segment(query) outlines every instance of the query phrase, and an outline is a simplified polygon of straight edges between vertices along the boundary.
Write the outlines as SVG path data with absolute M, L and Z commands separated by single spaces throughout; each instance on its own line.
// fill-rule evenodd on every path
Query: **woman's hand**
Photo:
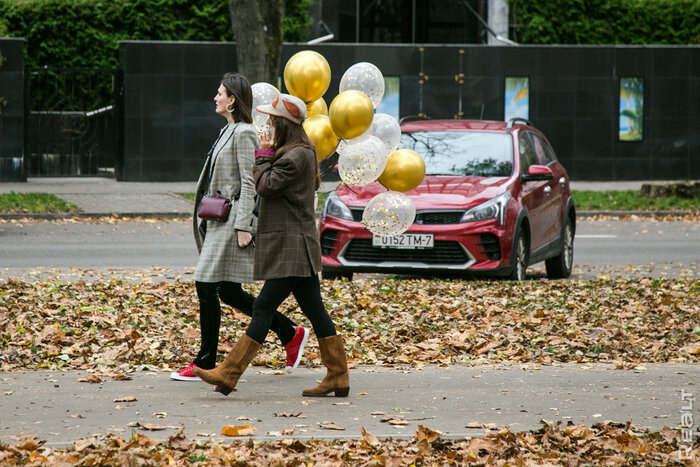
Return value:
M 240 248 L 245 248 L 251 243 L 252 239 L 253 238 L 251 233 L 250 232 L 238 230 L 237 232 L 238 244 Z
M 274 141 L 273 143 L 273 138 L 271 132 L 265 131 L 263 131 L 263 132 L 259 134 L 259 142 L 260 148 L 269 148 L 273 147 Z

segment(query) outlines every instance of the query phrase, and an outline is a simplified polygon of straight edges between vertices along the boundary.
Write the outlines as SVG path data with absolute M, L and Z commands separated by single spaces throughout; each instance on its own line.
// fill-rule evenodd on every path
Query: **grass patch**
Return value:
M 195 198 L 195 193 L 193 192 L 189 193 L 179 193 L 177 194 L 189 200 L 190 201 L 194 202 Z
M 685 210 L 696 211 L 700 209 L 700 198 L 693 199 L 672 197 L 654 198 L 649 198 L 641 197 L 637 190 L 623 190 L 621 191 L 572 191 L 572 195 L 574 199 L 577 211 L 597 211 L 601 210 L 630 211 L 661 210 Z
M 78 207 L 59 198 L 54 195 L 45 193 L 18 193 L 12 192 L 8 194 L 0 194 L 0 212 L 12 214 L 33 214 L 56 213 L 70 213 L 79 211 Z
M 322 209 L 329 192 L 317 192 L 318 197 L 317 204 L 317 210 L 319 211 Z

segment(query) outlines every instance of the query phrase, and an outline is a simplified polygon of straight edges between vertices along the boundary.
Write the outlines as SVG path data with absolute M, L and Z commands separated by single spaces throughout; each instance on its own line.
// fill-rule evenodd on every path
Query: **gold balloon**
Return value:
M 329 64 L 323 56 L 315 51 L 307 50 L 296 53 L 290 58 L 285 66 L 283 74 L 285 85 L 289 93 L 299 98 L 306 103 L 312 102 L 320 98 L 326 91 L 330 83 L 331 72 Z
M 417 187 L 422 181 L 425 175 L 425 165 L 423 160 L 420 155 L 413 151 L 408 149 L 398 149 L 388 156 L 386 167 L 382 174 L 378 179 L 381 184 L 389 190 L 403 192 L 409 191 Z
M 307 135 L 316 148 L 316 154 L 319 162 L 332 155 L 339 142 L 339 138 L 334 134 L 330 124 L 329 116 L 323 115 L 313 115 L 305 120 L 302 125 Z
M 321 96 L 320 98 L 308 104 L 307 105 L 307 116 L 320 115 L 328 115 L 328 108 L 326 102 Z
M 374 108 L 372 102 L 368 96 L 360 91 L 353 90 L 349 90 L 341 93 L 336 96 L 331 103 L 328 113 L 333 131 L 336 135 L 342 139 L 352 139 L 362 134 L 371 126 L 374 115 Z

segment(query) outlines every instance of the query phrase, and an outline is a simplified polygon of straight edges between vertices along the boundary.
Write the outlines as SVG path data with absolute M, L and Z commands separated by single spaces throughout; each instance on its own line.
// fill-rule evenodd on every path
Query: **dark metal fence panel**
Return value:
M 0 38 L 0 54 L 3 58 L 0 68 L 0 182 L 11 182 L 26 181 L 23 154 L 24 130 L 24 58 L 23 53 L 25 41 L 21 38 Z
M 325 43 L 311 46 L 304 44 L 285 44 L 282 51 L 280 76 L 287 60 L 296 52 L 306 49 L 318 51 L 328 60 L 331 70 L 331 83 L 324 97 L 328 105 L 338 93 L 339 83 L 345 70 L 357 62 L 371 62 L 378 66 L 384 76 L 398 79 L 399 117 L 421 114 L 434 118 L 505 119 L 505 78 L 522 77 L 529 79 L 529 119 L 546 134 L 573 180 L 638 180 L 700 178 L 700 118 L 696 109 L 700 106 L 700 46 L 524 46 L 516 47 L 479 45 L 361 44 Z M 236 70 L 235 43 L 148 42 L 120 41 L 120 65 L 125 73 L 125 101 L 124 179 L 132 181 L 180 181 L 197 179 L 207 150 L 224 122 L 213 110 L 212 99 L 223 73 Z M 643 139 L 634 142 L 620 138 L 620 83 L 622 78 L 644 78 Z
M 120 70 L 93 68 L 28 68 L 26 74 L 28 94 L 27 115 L 26 161 L 29 176 L 118 176 L 121 158 L 122 120 L 120 116 L 120 99 L 122 82 Z

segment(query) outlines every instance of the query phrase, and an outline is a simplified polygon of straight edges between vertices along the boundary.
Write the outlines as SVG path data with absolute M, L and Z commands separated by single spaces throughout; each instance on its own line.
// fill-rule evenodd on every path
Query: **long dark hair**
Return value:
M 316 174 L 316 190 L 320 185 L 320 174 L 318 161 L 315 155 L 315 147 L 308 137 L 304 130 L 302 125 L 294 123 L 282 117 L 271 116 L 272 126 L 274 129 L 274 136 L 275 158 L 296 147 L 304 147 L 313 151 L 314 155 Z
M 226 73 L 221 80 L 221 85 L 223 85 L 229 97 L 233 96 L 235 98 L 234 109 L 232 113 L 233 119 L 237 122 L 241 121 L 247 123 L 252 123 L 252 105 L 253 97 L 250 82 L 243 76 L 236 73 Z

